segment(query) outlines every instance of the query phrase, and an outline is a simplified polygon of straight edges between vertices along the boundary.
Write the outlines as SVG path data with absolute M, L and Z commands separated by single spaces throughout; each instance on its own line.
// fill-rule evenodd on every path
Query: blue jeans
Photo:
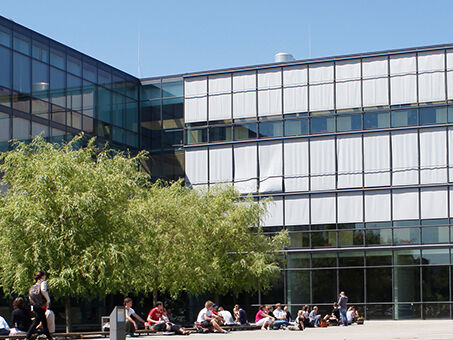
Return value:
M 340 312 L 341 318 L 341 322 L 344 326 L 348 326 L 347 315 L 346 317 L 347 310 L 345 309 L 341 309 L 339 310 Z
M 276 320 L 273 325 L 274 328 L 280 328 L 282 326 L 288 326 L 289 324 L 289 322 L 285 320 Z

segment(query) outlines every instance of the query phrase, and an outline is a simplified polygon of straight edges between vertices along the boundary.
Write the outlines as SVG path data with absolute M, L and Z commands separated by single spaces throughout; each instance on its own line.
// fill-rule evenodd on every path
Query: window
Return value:
M 390 124 L 389 112 L 376 112 L 372 113 L 365 113 L 364 116 L 364 129 L 372 129 L 387 128 L 391 125 Z

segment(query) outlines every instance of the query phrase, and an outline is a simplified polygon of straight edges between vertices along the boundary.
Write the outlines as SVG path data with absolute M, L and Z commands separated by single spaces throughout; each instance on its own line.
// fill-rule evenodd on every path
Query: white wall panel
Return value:
M 186 180 L 191 184 L 203 184 L 208 182 L 208 151 L 205 147 L 204 149 L 193 149 L 185 151 L 185 162 Z
M 285 199 L 285 226 L 298 225 L 305 225 L 309 224 L 309 196 L 292 196 Z
M 391 197 L 390 191 L 386 190 L 381 191 L 369 191 L 365 192 L 365 222 L 370 222 L 391 221 Z
M 405 75 L 403 76 L 395 76 L 390 78 L 391 84 L 390 83 L 391 91 L 391 105 L 405 104 L 412 103 L 417 103 L 417 88 L 416 84 L 417 80 L 416 75 Z
M 374 134 L 364 134 L 364 161 L 365 183 L 365 187 L 382 186 L 390 185 L 390 137 L 388 133 L 378 133 Z
M 379 78 L 375 79 L 371 79 L 363 80 L 363 106 L 376 106 L 389 105 L 388 82 L 388 78 Z
M 311 224 L 336 223 L 336 199 L 335 195 L 329 194 L 324 194 L 320 195 L 311 195 Z
M 407 54 L 403 55 L 394 55 L 390 56 L 390 75 L 399 75 L 411 73 L 415 73 L 416 71 L 416 55 L 414 54 Z
M 307 84 L 308 76 L 307 66 L 296 66 L 292 67 L 284 67 L 283 70 L 283 85 L 286 86 L 296 86 L 305 85 Z
M 365 79 L 369 78 L 384 77 L 388 76 L 388 61 L 387 57 L 378 57 L 376 58 L 369 58 L 363 59 L 362 66 L 362 72 L 363 76 L 361 76 Z
M 392 200 L 393 214 L 393 220 L 402 220 L 419 219 L 419 194 L 418 189 L 403 189 L 399 190 L 393 190 Z
M 449 127 L 448 132 L 448 160 L 449 172 L 448 177 L 450 182 L 453 182 L 453 129 Z
M 311 190 L 318 190 L 335 189 L 335 138 L 320 138 L 310 140 L 310 154 L 311 176 Z
M 284 199 L 275 197 L 273 201 L 268 204 L 267 209 L 267 213 L 263 220 L 262 225 L 263 226 L 282 226 L 283 224 L 283 200 Z
M 286 141 L 284 144 L 284 165 L 285 187 L 285 192 L 303 191 L 307 191 L 309 187 L 309 172 L 308 143 L 308 139 L 302 140 Z
M 337 200 L 338 208 L 338 223 L 357 223 L 363 221 L 363 198 L 362 191 L 358 193 L 346 193 L 338 194 Z
M 449 71 L 448 73 L 447 71 L 447 95 L 449 100 L 453 99 L 453 71 Z
M 420 73 L 424 72 L 439 71 L 443 71 L 445 67 L 445 55 L 443 51 L 432 51 L 430 52 L 420 52 L 418 55 L 418 72 Z
M 209 95 L 209 121 L 217 120 L 230 119 L 232 118 L 231 99 L 231 94 L 223 94 L 219 95 Z
M 447 188 L 421 188 L 421 219 L 447 218 L 449 217 L 448 212 L 448 201 L 447 197 L 448 193 Z
M 348 60 L 346 61 L 340 61 L 336 63 L 335 68 L 335 77 L 336 81 L 349 80 L 360 79 L 361 77 L 361 65 L 360 60 Z
M 260 184 L 259 188 L 260 192 L 271 192 L 282 191 L 282 176 L 283 172 L 282 165 L 282 141 L 277 143 L 260 143 L 258 147 L 259 149 L 259 162 Z
M 231 78 L 231 74 L 224 74 L 220 75 L 215 75 L 209 76 L 208 82 L 209 94 L 213 94 L 230 93 L 231 91 L 231 85 L 232 81 Z
M 301 87 L 291 87 L 283 89 L 284 97 L 284 113 L 289 113 L 308 112 L 308 86 L 303 86 Z
M 333 82 L 334 76 L 334 67 L 333 63 L 322 63 L 320 64 L 310 65 L 309 70 L 309 83 L 312 84 L 329 82 Z
M 209 150 L 209 183 L 218 183 L 231 182 L 232 180 L 233 167 L 232 160 L 232 146 L 212 147 Z
M 244 145 L 234 145 L 234 174 L 235 188 L 238 189 L 240 193 L 252 193 L 257 191 L 257 144 L 246 144 Z
M 337 82 L 336 85 L 336 108 L 339 109 L 354 108 L 361 107 L 361 80 L 357 81 Z
M 184 81 L 184 90 L 185 98 L 196 96 L 205 96 L 207 93 L 207 77 L 202 77 L 186 78 Z
M 184 99 L 184 118 L 186 123 L 196 122 L 207 121 L 207 97 L 196 97 L 192 98 Z
M 311 111 L 334 110 L 334 88 L 333 83 L 327 83 L 329 84 L 312 85 L 309 87 L 310 109 Z
M 233 92 L 242 91 L 255 90 L 257 85 L 256 82 L 257 81 L 256 76 L 256 72 L 254 71 L 249 71 L 245 72 L 241 72 L 235 73 L 233 75 Z
M 279 68 L 278 69 L 264 70 L 259 70 L 258 73 L 258 88 L 261 89 L 268 89 L 281 87 L 282 83 L 282 76 L 281 69 Z
M 391 137 L 392 147 L 392 158 L 393 180 L 393 185 L 418 184 L 418 143 L 417 132 L 413 130 L 408 131 L 398 132 L 393 132 Z
M 250 92 L 241 92 L 233 94 L 233 118 L 242 118 L 255 117 L 257 112 L 256 103 L 256 91 L 252 91 Z
M 421 184 L 438 183 L 443 183 L 447 181 L 447 134 L 445 129 L 422 129 L 420 132 L 420 157 L 421 179 Z
M 258 115 L 261 116 L 273 115 L 278 114 L 282 114 L 282 88 L 277 88 L 279 89 L 263 90 L 258 91 Z
M 360 135 L 355 135 L 353 136 L 345 136 L 337 138 L 338 182 L 338 188 L 362 187 L 362 139 Z
M 426 73 L 418 75 L 419 89 L 419 102 L 445 101 L 445 76 L 444 72 L 435 72 L 433 73 Z

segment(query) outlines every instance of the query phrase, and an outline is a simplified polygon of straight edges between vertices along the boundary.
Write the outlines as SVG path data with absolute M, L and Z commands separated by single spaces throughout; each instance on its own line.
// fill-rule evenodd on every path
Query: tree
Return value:
M 0 199 L 0 246 L 2 250 L 0 257 L 0 281 L 5 293 L 27 293 L 35 271 L 41 269 L 47 271 L 52 295 L 56 298 L 65 297 L 66 320 L 67 330 L 70 330 L 69 298 L 76 296 L 101 296 L 108 293 L 129 290 L 124 279 L 133 259 L 133 249 L 129 241 L 133 236 L 128 205 L 138 190 L 138 184 L 146 178 L 143 173 L 137 171 L 137 160 L 144 156 L 129 157 L 121 153 L 115 153 L 108 149 L 98 150 L 91 139 L 85 147 L 80 147 L 84 137 L 80 136 L 65 145 L 50 144 L 40 137 L 33 140 L 30 144 L 18 143 L 14 150 L 0 156 L 0 170 L 3 174 L 2 184 L 7 186 L 8 190 Z

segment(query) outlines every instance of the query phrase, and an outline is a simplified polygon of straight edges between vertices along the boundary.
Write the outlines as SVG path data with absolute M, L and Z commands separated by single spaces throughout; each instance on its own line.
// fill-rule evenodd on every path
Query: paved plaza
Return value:
M 432 320 L 428 321 L 420 320 L 415 321 L 366 321 L 364 325 L 354 325 L 347 327 L 310 328 L 304 331 L 288 331 L 284 330 L 268 331 L 255 330 L 251 331 L 234 331 L 228 334 L 192 334 L 187 338 L 192 339 L 205 339 L 251 340 L 302 339 L 327 340 L 426 340 L 453 340 L 453 320 Z M 140 339 L 147 340 L 168 339 L 169 336 L 158 335 L 140 337 Z M 180 338 L 185 336 L 172 336 Z

